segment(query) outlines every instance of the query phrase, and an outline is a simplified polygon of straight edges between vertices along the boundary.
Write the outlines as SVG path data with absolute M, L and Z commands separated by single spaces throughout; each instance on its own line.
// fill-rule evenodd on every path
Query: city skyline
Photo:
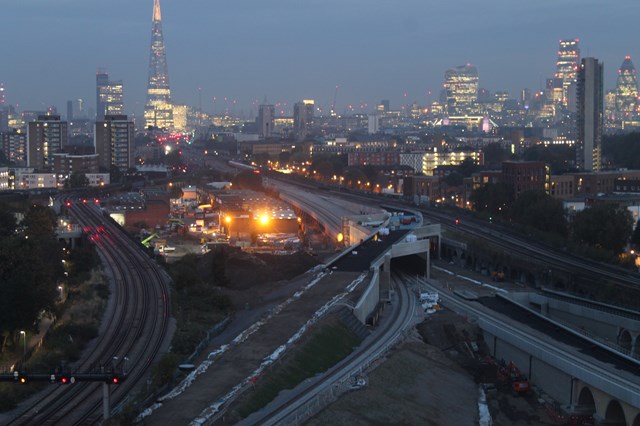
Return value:
M 446 70 L 469 62 L 478 68 L 479 86 L 493 91 L 506 89 L 514 99 L 521 88 L 541 89 L 554 72 L 559 38 L 580 38 L 582 57 L 593 56 L 605 64 L 605 88 L 615 89 L 618 68 L 625 56 L 640 57 L 640 31 L 633 23 L 640 5 L 631 1 L 614 1 L 603 11 L 596 1 L 541 2 L 515 6 L 504 0 L 486 2 L 482 19 L 478 19 L 477 4 L 468 0 L 432 5 L 417 1 L 404 1 L 401 8 L 394 4 L 373 5 L 357 0 L 345 3 L 312 1 L 302 4 L 289 0 L 280 0 L 266 4 L 248 0 L 240 4 L 210 4 L 204 0 L 162 1 L 164 34 L 174 102 L 199 107 L 201 93 L 203 111 L 220 114 L 226 107 L 248 116 L 257 114 L 257 107 L 266 96 L 269 103 L 287 103 L 277 110 L 291 114 L 295 102 L 310 98 L 326 110 L 332 102 L 336 85 L 340 86 L 335 109 L 341 114 L 350 103 L 357 112 L 366 103 L 370 111 L 380 99 L 390 99 L 393 108 L 416 101 L 422 105 L 438 99 Z M 0 74 L 8 104 L 19 104 L 21 109 L 43 110 L 54 104 L 61 112 L 67 100 L 81 98 L 91 106 L 97 68 L 104 67 L 114 79 L 124 81 L 125 111 L 142 117 L 146 96 L 149 36 L 152 1 L 127 2 L 115 0 L 106 7 L 95 2 L 67 0 L 53 4 L 39 0 L 10 1 L 4 8 L 3 39 L 15 41 L 0 46 L 0 54 L 4 59 Z M 48 48 L 42 40 L 54 40 L 56 48 Z M 29 54 L 36 48 L 39 55 Z

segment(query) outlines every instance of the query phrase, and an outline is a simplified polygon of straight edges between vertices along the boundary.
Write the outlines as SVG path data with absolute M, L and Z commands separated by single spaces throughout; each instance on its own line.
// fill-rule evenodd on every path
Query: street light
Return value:
M 23 330 L 21 330 L 20 333 L 23 337 L 23 356 L 26 357 L 26 332 Z

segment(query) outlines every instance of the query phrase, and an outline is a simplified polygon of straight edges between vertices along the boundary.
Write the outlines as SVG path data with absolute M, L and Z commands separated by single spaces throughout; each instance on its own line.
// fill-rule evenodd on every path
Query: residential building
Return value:
M 604 108 L 603 73 L 603 65 L 595 58 L 583 58 L 578 72 L 577 91 L 577 132 L 578 136 L 576 147 L 576 163 L 579 169 L 587 171 L 601 171 L 601 143 L 603 126 Z
M 134 136 L 134 123 L 128 119 L 126 115 L 106 115 L 103 121 L 97 121 L 95 125 L 94 140 L 95 151 L 98 156 L 98 163 L 101 170 L 109 171 L 112 165 L 124 172 L 133 166 Z
M 66 121 L 61 121 L 59 115 L 39 115 L 37 120 L 28 123 L 27 132 L 27 166 L 41 171 L 51 170 L 53 166 L 53 154 L 60 152 L 68 145 L 68 126 Z

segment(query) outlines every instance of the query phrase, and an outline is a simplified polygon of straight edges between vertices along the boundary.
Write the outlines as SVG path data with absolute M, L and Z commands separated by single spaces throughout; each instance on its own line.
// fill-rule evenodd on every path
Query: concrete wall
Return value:
M 555 400 L 566 406 L 571 405 L 572 389 L 572 377 L 564 372 L 537 358 L 531 358 L 531 370 L 530 379 L 533 384 L 541 388 Z
M 367 316 L 374 311 L 380 299 L 379 289 L 380 279 L 380 274 L 378 268 L 374 272 L 370 282 L 363 294 L 357 302 L 354 310 L 354 314 L 364 325 L 366 323 Z

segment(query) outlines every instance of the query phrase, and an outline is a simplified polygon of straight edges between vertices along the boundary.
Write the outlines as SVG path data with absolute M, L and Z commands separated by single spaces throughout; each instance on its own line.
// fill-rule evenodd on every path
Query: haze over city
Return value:
M 605 65 L 605 88 L 614 87 L 618 67 L 627 54 L 636 62 L 640 53 L 640 29 L 636 24 L 640 3 L 630 0 L 603 3 L 596 1 L 539 1 L 527 3 L 493 0 L 481 4 L 467 0 L 447 2 L 404 1 L 400 2 L 330 1 L 269 1 L 211 2 L 203 0 L 163 1 L 163 25 L 173 101 L 198 106 L 200 87 L 203 111 L 216 114 L 228 109 L 232 113 L 255 117 L 258 105 L 266 97 L 270 103 L 285 103 L 284 112 L 290 114 L 294 102 L 310 97 L 327 110 L 332 102 L 336 84 L 340 87 L 335 108 L 340 113 L 350 104 L 356 109 L 372 109 L 379 99 L 389 99 L 393 105 L 437 100 L 446 69 L 471 62 L 478 68 L 481 88 L 509 91 L 513 98 L 521 88 L 540 89 L 554 71 L 558 39 L 580 37 L 582 56 L 597 56 Z M 0 82 L 4 83 L 7 103 L 19 105 L 20 109 L 42 110 L 52 105 L 62 108 L 68 99 L 84 98 L 91 104 L 95 94 L 95 70 L 104 67 L 113 79 L 124 81 L 126 113 L 143 114 L 149 56 L 151 1 L 116 0 L 109 2 L 70 0 L 51 2 L 39 0 L 3 1 L 3 5 L 0 54 L 4 58 L 0 73 Z

